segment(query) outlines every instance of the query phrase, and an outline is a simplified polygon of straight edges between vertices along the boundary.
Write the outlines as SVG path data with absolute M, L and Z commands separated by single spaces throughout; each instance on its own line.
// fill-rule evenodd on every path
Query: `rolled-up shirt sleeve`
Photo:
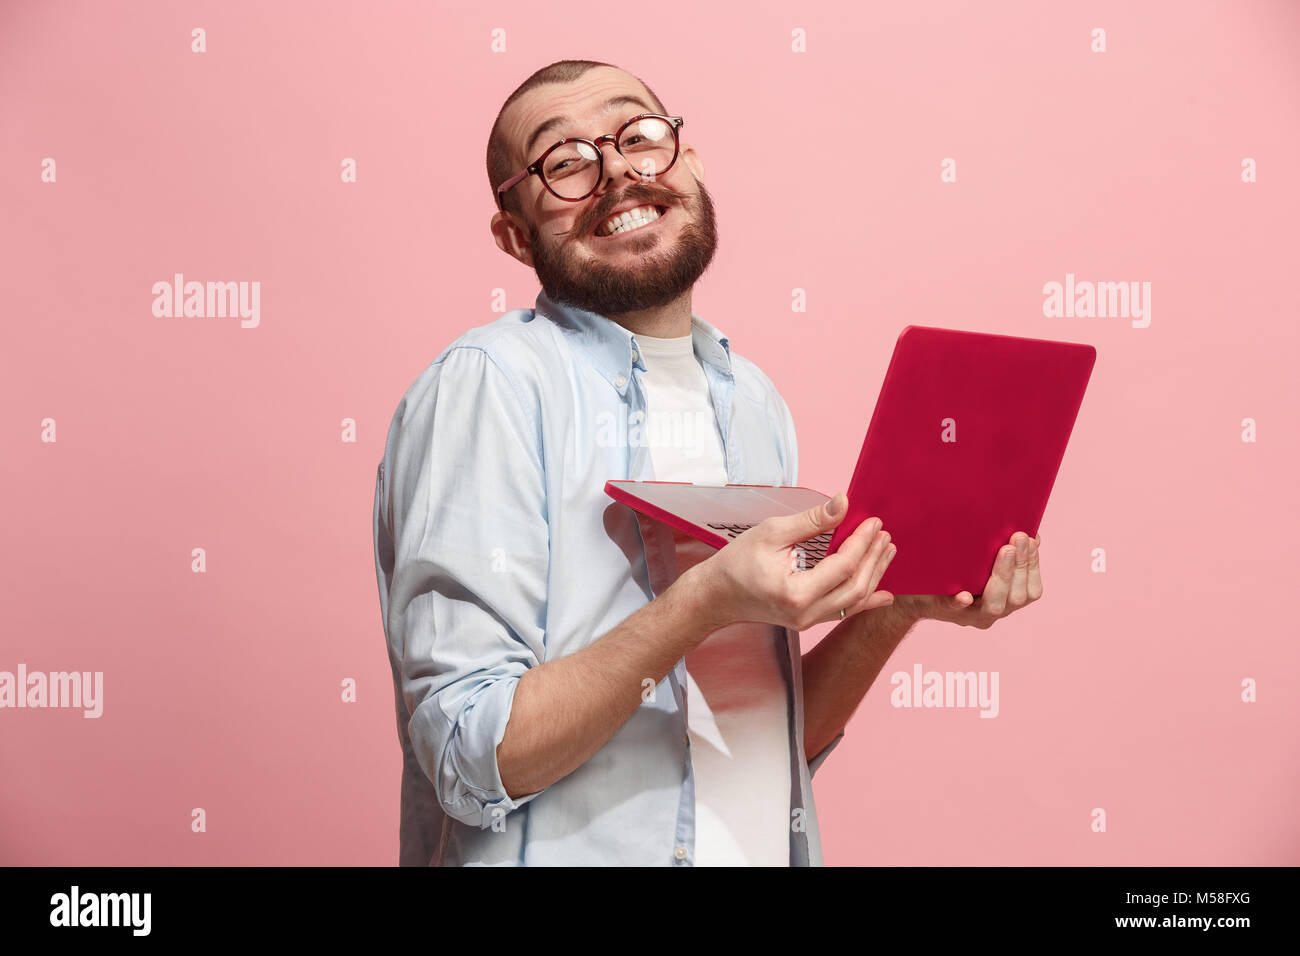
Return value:
M 534 797 L 536 793 L 510 798 L 502 783 L 495 752 L 506 730 L 519 677 L 543 659 L 549 543 L 544 476 L 536 414 L 510 376 L 481 347 L 453 347 L 413 385 L 390 429 L 382 472 L 381 506 L 391 531 L 392 563 L 384 618 L 391 656 L 409 717 L 408 732 L 419 764 L 433 784 L 444 811 L 458 821 L 483 828 Z

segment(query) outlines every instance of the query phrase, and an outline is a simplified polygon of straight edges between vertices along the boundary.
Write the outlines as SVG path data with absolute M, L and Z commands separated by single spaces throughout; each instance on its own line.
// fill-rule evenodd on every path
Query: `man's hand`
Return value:
M 1041 543 L 1041 534 L 1033 540 L 1024 532 L 1014 532 L 1008 545 L 1003 547 L 995 559 L 993 571 L 979 599 L 975 600 L 969 590 L 953 595 L 914 595 L 900 596 L 895 600 L 898 607 L 918 619 L 929 618 L 985 629 L 998 620 L 1039 599 L 1042 593 L 1038 548 Z
M 896 550 L 877 518 L 868 518 L 832 553 L 808 570 L 802 570 L 798 544 L 836 528 L 847 513 L 847 498 L 839 493 L 824 505 L 793 515 L 769 518 L 750 528 L 713 555 L 683 573 L 682 577 L 692 576 L 708 595 L 707 607 L 714 629 L 739 621 L 765 622 L 800 630 L 828 621 L 840 621 L 842 609 L 846 616 L 891 604 L 894 595 L 875 589 Z

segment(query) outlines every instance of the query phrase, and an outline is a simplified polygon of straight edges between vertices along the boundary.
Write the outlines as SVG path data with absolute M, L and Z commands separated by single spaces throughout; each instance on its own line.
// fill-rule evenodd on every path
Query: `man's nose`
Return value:
M 629 177 L 635 180 L 641 179 L 637 172 L 619 151 L 613 141 L 607 140 L 599 144 L 603 158 L 603 170 L 602 175 L 606 182 L 601 184 L 601 191 L 604 191 L 608 183 L 620 178 Z

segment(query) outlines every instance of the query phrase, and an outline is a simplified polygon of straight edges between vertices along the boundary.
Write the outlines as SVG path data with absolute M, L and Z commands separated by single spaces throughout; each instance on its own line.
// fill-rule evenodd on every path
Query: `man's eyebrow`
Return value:
M 536 128 L 526 143 L 523 151 L 525 155 L 530 155 L 538 138 L 548 131 L 572 124 L 572 120 L 566 116 L 557 116 L 547 120 Z M 607 112 L 628 104 L 634 104 L 640 106 L 645 112 L 655 112 L 654 108 L 645 103 L 639 96 L 625 94 L 611 98 L 605 103 L 603 108 Z

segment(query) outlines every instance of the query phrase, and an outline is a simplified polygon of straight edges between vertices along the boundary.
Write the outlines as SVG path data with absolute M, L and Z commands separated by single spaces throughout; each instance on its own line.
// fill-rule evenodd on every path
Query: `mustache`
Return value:
M 678 204 L 687 199 L 687 195 L 669 187 L 662 187 L 656 190 L 649 190 L 644 187 L 634 186 L 613 197 L 606 197 L 592 214 L 577 220 L 572 228 L 556 233 L 566 239 L 584 236 L 593 232 L 598 226 L 609 218 L 615 208 L 629 201 L 666 206 Z

